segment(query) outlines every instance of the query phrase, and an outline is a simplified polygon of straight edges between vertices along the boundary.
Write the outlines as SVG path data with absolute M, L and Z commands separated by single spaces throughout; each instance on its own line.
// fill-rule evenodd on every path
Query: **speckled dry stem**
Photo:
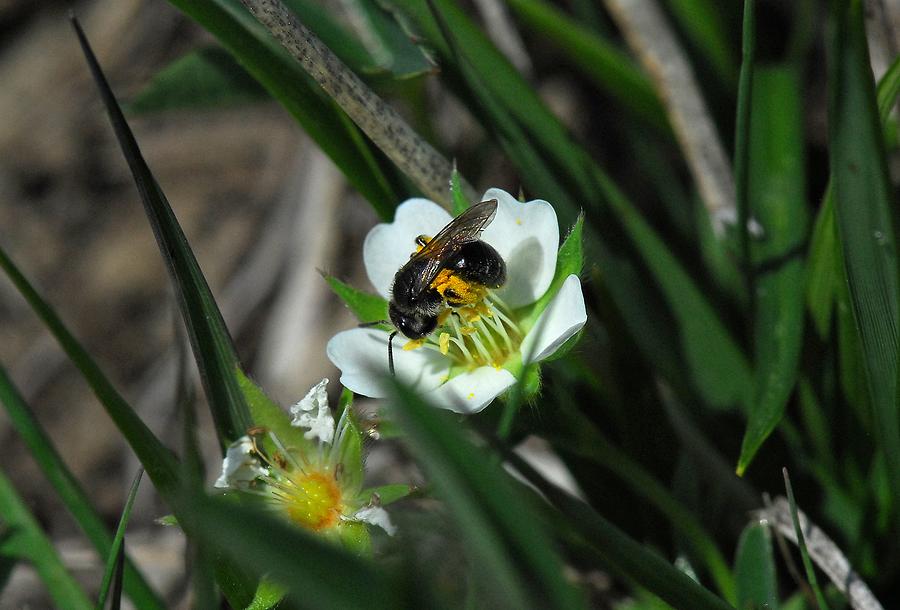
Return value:
M 855 610 L 883 610 L 883 607 L 853 569 L 846 557 L 832 540 L 819 528 L 808 520 L 805 514 L 798 510 L 798 516 L 800 525 L 810 558 L 845 596 Z M 755 512 L 754 516 L 777 530 L 779 534 L 796 545 L 797 537 L 792 518 L 790 506 L 787 499 L 783 497 L 777 497 L 769 506 Z
M 663 102 L 679 143 L 684 152 L 692 175 L 717 234 L 722 235 L 724 221 L 737 219 L 734 178 L 728 157 L 722 145 L 687 58 L 657 4 L 652 0 L 604 0 L 607 7 L 646 71 L 651 75 L 655 87 Z
M 397 166 L 430 198 L 449 208 L 449 183 L 452 167 L 450 162 L 419 136 L 396 111 L 370 89 L 313 33 L 307 28 L 278 0 L 240 0 L 243 4 L 272 35 L 301 65 L 323 89 Z M 474 200 L 475 194 L 470 186 L 464 185 L 467 197 Z

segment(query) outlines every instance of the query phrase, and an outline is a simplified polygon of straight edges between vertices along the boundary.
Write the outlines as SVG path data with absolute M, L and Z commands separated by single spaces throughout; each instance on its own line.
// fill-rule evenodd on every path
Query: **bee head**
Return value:
M 406 337 L 412 339 L 418 339 L 426 336 L 432 332 L 436 327 L 437 323 L 437 316 L 424 313 L 402 311 L 391 302 L 389 309 L 389 317 L 394 326 Z

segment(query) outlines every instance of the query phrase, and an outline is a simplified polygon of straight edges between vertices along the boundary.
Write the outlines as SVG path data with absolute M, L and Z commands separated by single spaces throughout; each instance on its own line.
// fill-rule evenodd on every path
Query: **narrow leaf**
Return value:
M 829 122 L 831 174 L 837 222 L 854 317 L 863 349 L 866 374 L 879 448 L 886 459 L 896 506 L 900 506 L 900 413 L 897 408 L 897 370 L 898 352 L 897 320 L 900 316 L 896 236 L 892 209 L 894 202 L 888 176 L 884 146 L 863 23 L 863 9 L 860 0 L 833 3 L 830 49 L 830 87 Z
M 176 488 L 178 479 L 177 462 L 170 450 L 164 446 L 138 416 L 133 409 L 116 390 L 84 348 L 74 337 L 53 310 L 36 291 L 0 247 L 0 266 L 31 307 L 55 337 L 71 360 L 78 368 L 108 414 L 134 451 L 156 487 L 164 496 Z
M 64 462 L 44 429 L 9 377 L 4 368 L 0 365 L 0 398 L 13 425 L 62 502 L 101 556 L 109 556 L 113 539 L 107 530 L 104 522 L 92 504 L 88 496 Z M 126 557 L 124 584 L 127 593 L 138 608 L 163 610 L 163 603 L 130 561 Z
M 577 499 L 542 477 L 522 459 L 512 452 L 507 452 L 504 457 L 562 513 L 558 521 L 558 529 L 568 532 L 568 537 L 582 545 L 590 548 L 603 559 L 604 564 L 616 573 L 637 583 L 676 608 L 689 608 L 693 610 L 724 610 L 732 607 L 714 595 L 654 552 L 647 549 L 600 515 L 585 503 Z
M 745 610 L 778 610 L 778 589 L 775 564 L 773 555 L 770 529 L 763 524 L 753 523 L 746 527 L 740 536 L 736 553 L 735 570 L 737 585 L 738 608 Z
M 671 134 L 664 109 L 649 80 L 634 63 L 630 56 L 620 48 L 562 13 L 552 5 L 542 0 L 508 0 L 510 7 L 526 25 L 563 51 L 569 61 L 578 66 L 595 84 L 609 93 L 626 109 L 645 122 L 666 133 Z
M 206 545 L 221 552 L 238 564 L 259 575 L 263 574 L 289 587 L 288 602 L 309 608 L 376 609 L 398 608 L 407 593 L 403 584 L 369 561 L 362 559 L 272 516 L 220 498 L 193 496 L 184 498 L 184 507 L 194 533 Z
M 127 497 L 111 547 L 109 552 L 96 606 L 96 610 L 103 610 L 105 603 L 110 591 L 110 587 L 113 581 L 114 572 L 118 571 L 120 580 L 122 571 L 124 554 L 124 537 L 126 528 L 143 473 L 143 469 L 140 469 L 134 479 Z M 121 599 L 121 593 L 113 599 Z
M 66 569 L 51 542 L 41 529 L 36 520 L 3 472 L 0 470 L 0 521 L 4 529 L 0 538 L 0 559 L 11 558 L 28 561 L 35 569 L 57 607 L 75 610 L 89 610 L 92 606 L 86 595 Z
M 73 25 L 110 119 L 120 146 L 130 168 L 159 247 L 176 290 L 177 298 L 217 430 L 220 442 L 223 446 L 242 435 L 253 424 L 236 377 L 239 362 L 230 336 L 207 283 L 171 208 L 145 161 L 133 135 L 78 22 L 73 19 Z
M 208 47 L 190 53 L 176 60 L 156 74 L 137 96 L 125 107 L 130 114 L 141 114 L 175 109 L 220 107 L 235 106 L 268 99 L 269 95 L 227 52 L 218 47 Z
M 748 198 L 752 217 L 762 225 L 765 237 L 749 245 L 753 268 L 754 308 L 755 386 L 753 406 L 748 412 L 748 420 L 737 468 L 739 474 L 744 472 L 763 442 L 779 423 L 794 386 L 803 339 L 806 271 L 803 256 L 809 221 L 805 197 L 805 185 L 803 143 L 803 118 L 800 104 L 801 86 L 798 72 L 791 67 L 770 67 L 756 71 L 749 138 L 750 143 Z
M 491 594 L 491 601 L 485 600 L 485 605 L 518 608 L 580 608 L 583 603 L 576 591 L 562 578 L 562 564 L 540 522 L 493 458 L 467 441 L 453 418 L 425 404 L 412 392 L 396 386 L 394 417 L 406 433 L 409 444 L 440 496 L 447 505 L 464 541 L 472 562 L 486 579 L 486 588 Z

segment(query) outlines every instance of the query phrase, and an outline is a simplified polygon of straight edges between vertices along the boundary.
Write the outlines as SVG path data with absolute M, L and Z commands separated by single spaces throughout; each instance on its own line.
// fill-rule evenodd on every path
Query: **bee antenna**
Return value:
M 392 346 L 392 342 L 398 331 L 394 330 L 389 336 L 388 347 L 388 355 L 389 369 L 392 377 L 395 377 L 395 371 L 393 355 Z

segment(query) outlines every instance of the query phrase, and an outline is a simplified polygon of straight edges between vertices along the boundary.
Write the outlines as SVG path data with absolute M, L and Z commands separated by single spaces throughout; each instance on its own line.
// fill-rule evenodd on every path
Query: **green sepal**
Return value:
M 371 556 L 372 552 L 371 538 L 366 524 L 361 522 L 349 521 L 344 521 L 338 528 L 338 537 L 344 549 L 359 556 Z
M 363 435 L 352 412 L 353 392 L 348 389 L 344 388 L 339 403 L 338 416 L 339 420 L 344 419 L 343 437 L 339 447 L 334 445 L 333 450 L 338 452 L 335 463 L 342 464 L 341 483 L 351 495 L 361 488 L 364 476 L 363 445 Z M 335 434 L 334 443 L 336 443 L 341 430 L 340 424 Z
M 180 526 L 176 516 L 172 514 L 168 514 L 160 517 L 153 521 L 158 525 L 167 527 L 174 526 Z
M 388 505 L 404 498 L 418 491 L 417 486 L 406 484 L 389 484 L 380 486 L 367 488 L 359 494 L 360 501 L 366 504 L 370 502 L 373 496 L 377 495 L 379 503 L 382 507 Z
M 459 173 L 454 165 L 451 175 L 450 184 L 452 211 L 454 217 L 459 215 L 471 205 L 463 192 L 461 184 L 461 178 Z
M 245 610 L 270 610 L 279 606 L 288 591 L 286 587 L 267 578 L 263 577 L 260 581 L 255 592 L 253 599 Z
M 583 233 L 584 215 L 582 211 L 564 240 L 558 252 L 554 277 L 547 291 L 534 303 L 519 310 L 520 327 L 526 334 L 533 326 L 539 317 L 552 301 L 560 289 L 564 281 L 572 274 L 579 275 L 584 264 L 582 238 Z
M 388 320 L 388 302 L 379 296 L 356 289 L 332 275 L 323 273 L 323 277 L 333 291 L 353 313 L 361 323 L 370 323 Z

